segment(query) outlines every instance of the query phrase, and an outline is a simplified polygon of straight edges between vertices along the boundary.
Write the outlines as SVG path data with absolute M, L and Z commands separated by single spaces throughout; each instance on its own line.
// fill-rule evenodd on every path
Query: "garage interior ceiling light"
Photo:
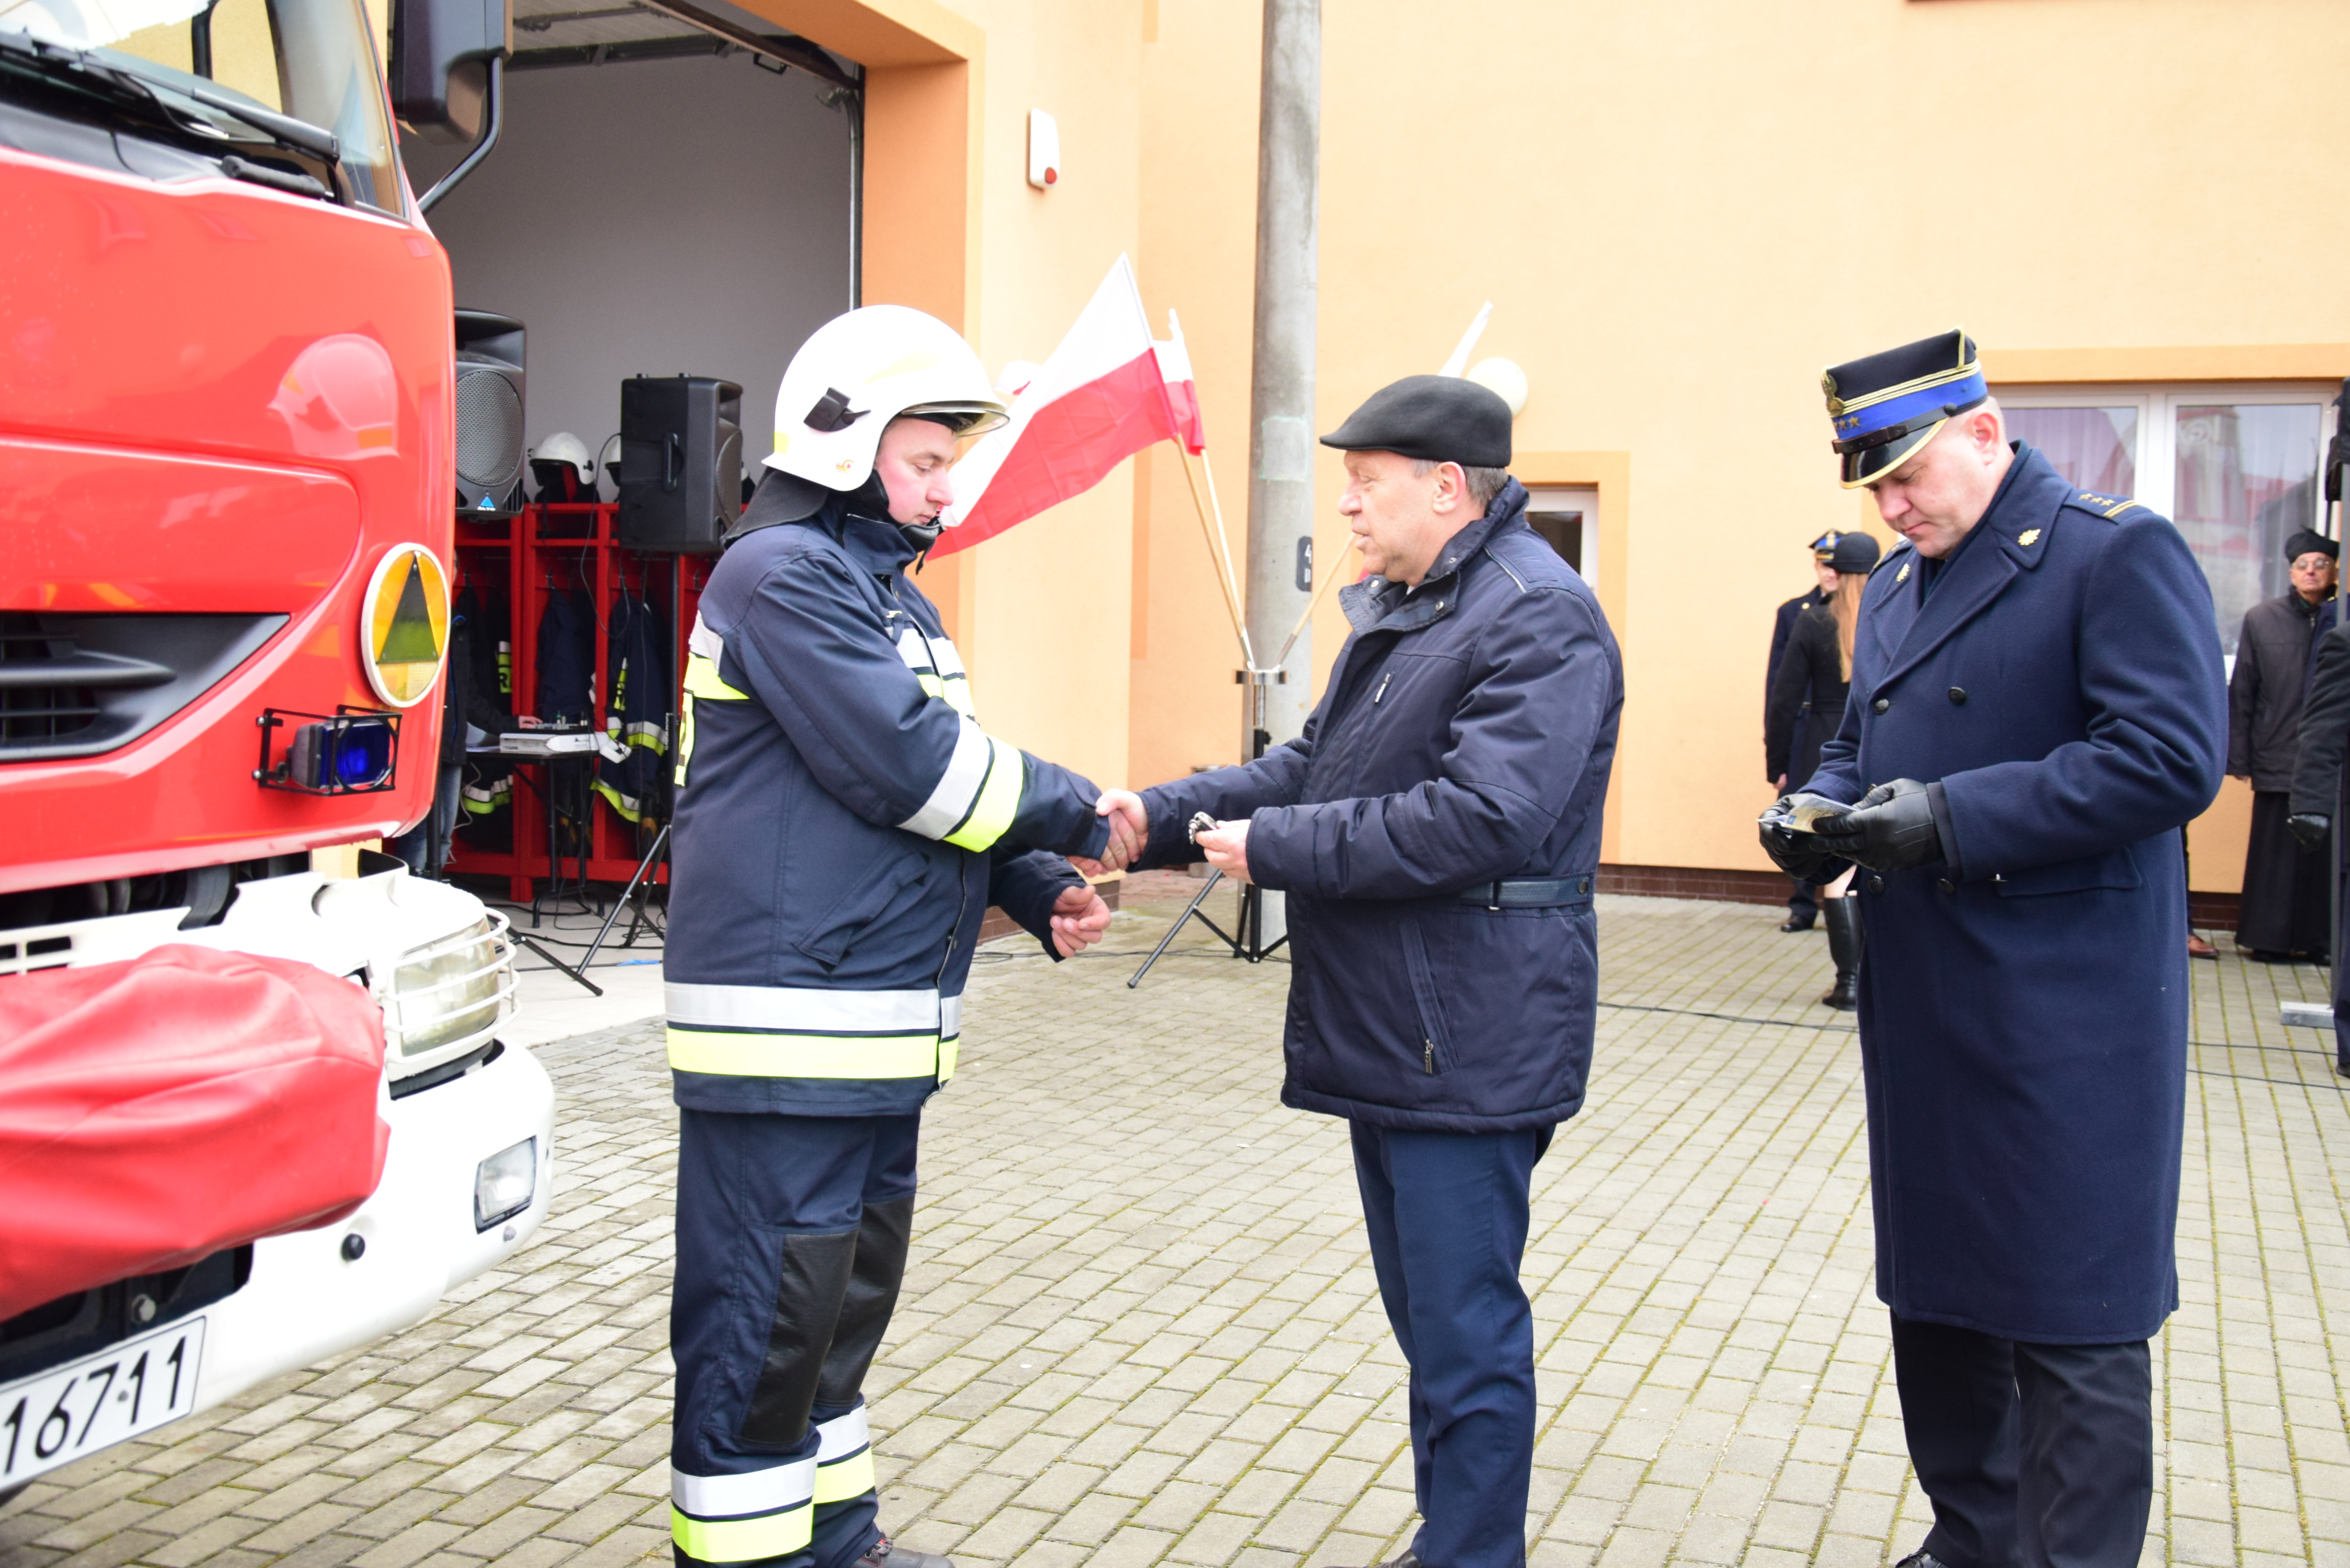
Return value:
M 769 31 L 771 25 L 721 0 L 514 0 L 513 15 L 517 47 L 510 67 L 523 69 L 743 50 L 772 68 L 795 67 L 837 87 L 854 89 L 858 84 L 857 67 L 801 37 Z

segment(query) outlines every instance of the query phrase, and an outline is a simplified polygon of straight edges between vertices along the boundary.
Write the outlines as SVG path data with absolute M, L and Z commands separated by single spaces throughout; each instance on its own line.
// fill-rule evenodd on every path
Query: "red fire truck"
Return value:
M 401 171 L 378 42 L 361 0 L 0 0 L 0 1497 L 47 1470 L 422 1318 L 446 1291 L 524 1246 L 545 1214 L 552 1169 L 550 1081 L 528 1052 L 500 1044 L 515 983 L 504 919 L 474 898 L 364 847 L 423 818 L 436 781 L 454 495 L 452 273 Z M 504 0 L 402 0 L 395 68 L 429 86 L 400 116 L 494 124 Z

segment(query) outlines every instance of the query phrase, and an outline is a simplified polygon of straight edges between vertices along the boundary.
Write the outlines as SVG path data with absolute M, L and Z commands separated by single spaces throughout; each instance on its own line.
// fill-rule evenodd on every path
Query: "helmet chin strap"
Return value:
M 887 490 L 878 472 L 870 473 L 863 483 L 846 496 L 845 504 L 852 514 L 876 521 L 885 522 L 897 528 L 920 557 L 931 547 L 943 531 L 942 525 L 934 521 L 928 524 L 899 523 L 890 513 Z

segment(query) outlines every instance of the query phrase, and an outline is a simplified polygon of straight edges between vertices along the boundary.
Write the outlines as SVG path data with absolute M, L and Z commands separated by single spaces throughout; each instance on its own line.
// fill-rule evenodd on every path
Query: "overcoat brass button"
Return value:
M 1890 699 L 1880 697 L 1874 701 L 1873 708 L 1874 711 L 1879 714 L 1888 711 L 1891 705 Z
M 1954 894 L 1955 887 L 1952 881 L 1947 878 L 1939 878 L 1937 882 L 1938 890 L 1946 895 Z
M 1867 881 L 1868 890 L 1873 893 L 1882 893 L 1885 889 L 1885 882 L 1882 875 L 1872 875 Z
M 1968 695 L 1963 688 L 1953 686 L 1948 690 L 1948 699 L 1953 705 L 1962 705 L 1968 701 Z

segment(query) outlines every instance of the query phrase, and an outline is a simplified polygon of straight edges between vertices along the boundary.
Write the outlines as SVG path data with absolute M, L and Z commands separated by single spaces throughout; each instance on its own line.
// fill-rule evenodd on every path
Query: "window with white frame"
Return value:
M 2283 544 L 2296 529 L 2322 526 L 2321 464 L 2333 427 L 2334 385 L 2262 383 L 1992 389 L 2006 413 L 2009 434 L 2042 451 L 2072 483 L 2095 493 L 2133 498 L 2172 519 L 2200 564 L 2211 588 L 2222 649 L 2233 657 L 2243 615 L 2251 606 L 2291 590 Z

